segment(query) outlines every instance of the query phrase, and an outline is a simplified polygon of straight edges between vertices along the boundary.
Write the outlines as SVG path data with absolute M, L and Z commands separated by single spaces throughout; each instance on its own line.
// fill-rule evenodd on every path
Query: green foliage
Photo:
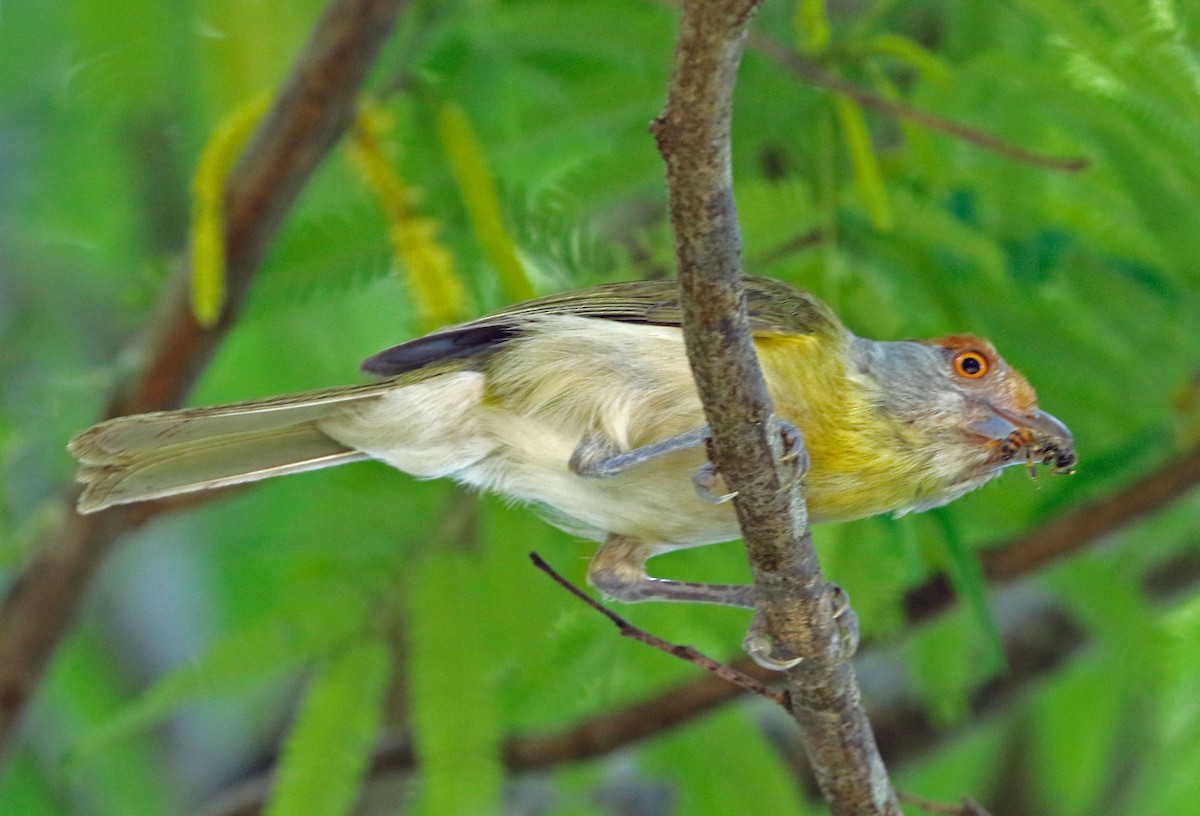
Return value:
M 904 668 L 891 667 L 949 733 L 944 747 L 903 768 L 903 786 L 941 799 L 1004 797 L 1019 787 L 1041 815 L 1192 813 L 1200 740 L 1197 604 L 1186 593 L 1162 599 L 1161 570 L 1195 553 L 1198 514 L 1194 499 L 1106 540 L 1094 554 L 1061 561 L 1041 584 L 1086 635 L 1087 646 L 978 724 L 968 717 L 980 686 L 1004 676 L 976 551 L 1017 538 L 1061 513 L 1143 478 L 1194 442 L 1200 345 L 1200 10 L 1168 0 L 1023 0 L 1005 5 L 918 0 L 848 4 L 768 1 L 756 22 L 759 33 L 802 48 L 824 71 L 1037 152 L 1090 159 L 1087 171 L 1068 174 L 1033 166 L 812 88 L 752 47 L 741 68 L 734 121 L 735 184 L 748 270 L 801 283 L 831 303 L 854 331 L 881 340 L 969 332 L 988 335 L 1078 436 L 1080 474 L 1031 481 L 1018 471 L 932 515 L 872 519 L 814 532 L 829 576 L 849 591 L 868 641 L 903 637 Z M 624 639 L 527 564 L 533 548 L 581 584 L 593 545 L 554 531 L 530 512 L 363 465 L 266 484 L 140 530 L 84 609 L 85 625 L 65 644 L 0 785 L 0 811 L 115 813 L 170 813 L 206 800 L 285 735 L 277 811 L 346 812 L 391 698 L 422 759 L 413 786 L 429 814 L 520 809 L 523 786 L 505 779 L 498 749 L 506 735 L 558 732 L 695 677 L 692 668 Z M 136 356 L 130 345 L 184 251 L 194 168 L 224 116 L 281 81 L 321 9 L 321 2 L 205 0 L 180 11 L 162 0 L 121 3 L 4 4 L 0 48 L 0 562 L 11 573 L 59 510 L 57 497 L 72 468 L 63 441 L 93 420 Z M 412 2 L 370 85 L 390 118 L 389 157 L 482 311 L 508 298 L 438 132 L 438 112 L 453 106 L 470 121 L 476 192 L 486 187 L 487 234 L 504 237 L 537 292 L 673 272 L 661 163 L 646 126 L 663 108 L 677 13 L 662 3 L 540 0 Z M 218 350 L 192 400 L 208 404 L 354 380 L 358 360 L 419 330 L 420 316 L 392 276 L 387 223 L 345 155 L 337 150 L 310 181 L 268 253 L 236 329 Z M 738 709 L 539 781 L 554 813 L 611 813 L 613 791 L 646 790 L 681 813 L 804 812 L 757 719 Z M 641 605 L 622 610 L 634 623 L 722 658 L 738 655 L 748 616 L 736 610 Z M 655 574 L 689 580 L 747 580 L 744 553 L 735 543 L 667 555 L 651 563 Z M 962 600 L 955 614 L 905 632 L 905 593 L 941 573 Z M 206 723 L 200 706 L 217 706 L 244 730 L 184 748 L 175 736 Z M 298 716 L 290 716 L 292 677 L 312 673 Z M 393 666 L 381 632 L 408 636 Z M 189 554 L 182 578 L 158 561 Z
M 60 771 L 66 769 L 69 788 L 53 792 L 66 800 L 81 799 L 95 803 L 98 812 L 151 816 L 181 812 L 180 802 L 168 784 L 167 767 L 149 739 L 133 738 L 116 742 L 103 751 L 71 756 L 67 763 L 60 744 L 56 759 Z M 92 729 L 119 715 L 128 691 L 114 655 L 97 632 L 89 629 L 78 633 L 60 655 L 47 687 L 54 709 L 62 719 L 61 728 L 68 733 Z M 49 795 L 41 783 L 38 799 Z M 27 788 L 24 795 L 34 795 L 34 791 Z
M 950 803 L 962 800 L 965 791 L 970 791 L 970 796 L 978 801 L 988 801 L 1004 770 L 1003 763 L 997 759 L 1004 756 L 1011 737 L 1011 723 L 993 720 L 979 725 L 968 733 L 950 736 L 944 749 L 913 767 L 902 767 L 894 774 L 894 782 L 898 789 L 913 792 L 935 801 Z M 907 804 L 903 811 L 910 816 L 924 816 L 926 809 Z
M 328 661 L 310 682 L 295 723 L 289 732 L 267 814 L 271 816 L 335 816 L 352 812 L 382 718 L 384 698 L 391 672 L 392 655 L 389 644 L 376 640 L 365 640 L 351 644 Z
M 1102 798 L 1111 794 L 1110 782 L 1117 769 L 1115 761 L 1121 741 L 1138 736 L 1127 729 L 1136 725 L 1125 720 L 1122 689 L 1110 676 L 1118 664 L 1101 661 L 1069 668 L 1060 675 L 1052 686 L 1039 695 L 1032 708 L 1034 755 L 1030 764 L 1040 804 L 1049 812 L 1073 815 L 1096 813 L 1102 806 Z
M 1000 633 L 992 617 L 989 606 L 986 582 L 981 565 L 973 552 L 968 549 L 943 509 L 931 511 L 930 516 L 941 530 L 943 560 L 941 567 L 977 627 L 976 637 L 977 645 L 982 652 L 983 670 L 987 673 L 997 673 L 1005 667 L 1004 647 Z
M 1163 622 L 1168 639 L 1168 648 L 1159 665 L 1163 673 L 1161 693 L 1155 696 L 1153 713 L 1149 726 L 1153 734 L 1146 744 L 1154 754 L 1145 763 L 1132 796 L 1131 813 L 1139 814 L 1186 812 L 1196 803 L 1190 774 L 1200 750 L 1200 603 L 1192 599 L 1170 613 Z
M 25 814 L 29 816 L 56 816 L 66 810 L 51 779 L 28 749 L 23 749 L 9 762 L 3 777 L 0 781 L 0 812 Z
M 346 588 L 339 593 L 335 587 L 322 586 L 317 592 L 312 586 L 302 602 L 232 632 L 215 643 L 200 658 L 165 675 L 134 702 L 89 736 L 80 748 L 80 757 L 95 756 L 113 742 L 156 723 L 183 704 L 211 695 L 234 692 L 276 678 L 308 661 L 323 657 L 364 627 L 370 608 L 357 588 Z
M 736 813 L 764 813 L 813 814 L 821 812 L 798 797 L 796 788 L 780 765 L 780 759 L 757 728 L 747 726 L 748 712 L 729 711 L 705 718 L 681 732 L 659 740 L 648 753 L 647 770 L 674 782 L 675 812 L 708 816 Z
M 487 623 L 488 611 L 482 595 L 463 591 L 464 577 L 475 569 L 474 558 L 450 548 L 429 552 L 415 570 L 410 585 L 409 666 L 417 756 L 422 767 L 424 788 L 420 811 L 428 816 L 495 812 L 499 801 L 502 770 L 499 759 L 500 720 L 496 695 L 488 688 L 494 681 L 488 632 L 497 622 Z
M 962 722 L 969 712 L 970 694 L 987 676 L 978 659 L 977 629 L 972 619 L 961 611 L 956 611 L 932 622 L 916 633 L 906 645 L 907 665 L 914 691 L 927 708 L 932 719 L 940 726 L 945 727 Z M 989 662 L 994 661 L 994 653 L 989 647 Z

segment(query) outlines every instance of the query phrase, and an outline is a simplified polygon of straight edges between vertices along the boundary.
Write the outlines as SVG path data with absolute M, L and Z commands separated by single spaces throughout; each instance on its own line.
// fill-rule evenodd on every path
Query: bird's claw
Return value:
M 782 672 L 789 670 L 803 661 L 802 657 L 779 657 L 774 654 L 774 647 L 770 637 L 766 632 L 761 615 L 755 614 L 751 626 L 743 641 L 743 648 L 756 664 L 768 670 Z
M 827 585 L 831 596 L 832 616 L 838 627 L 844 660 L 852 658 L 857 651 L 860 641 L 860 633 L 857 617 L 850 605 L 849 596 L 840 586 L 831 583 Z
M 789 490 L 805 477 L 811 465 L 811 461 L 803 435 L 799 428 L 793 424 L 784 420 L 776 420 L 783 450 L 781 462 L 791 469 L 790 477 L 782 490 Z M 708 460 L 691 476 L 696 493 L 703 501 L 713 504 L 721 504 L 729 502 L 737 496 L 737 491 L 729 491 L 715 465 Z
M 765 620 L 757 612 L 743 641 L 743 649 L 759 666 L 772 671 L 784 672 L 798 665 L 804 658 L 777 655 L 771 637 L 767 634 Z M 848 594 L 837 585 L 830 583 L 827 587 L 832 607 L 832 616 L 838 628 L 841 661 L 849 661 L 857 651 L 860 641 L 860 635 L 857 618 L 849 602 Z
M 783 450 L 781 462 L 792 469 L 790 476 L 782 489 L 788 491 L 805 478 L 811 466 L 811 459 L 801 430 L 794 424 L 785 420 L 777 420 L 777 427 Z
M 716 467 L 710 462 L 706 462 L 692 475 L 692 482 L 697 496 L 704 501 L 711 504 L 724 504 L 736 497 L 737 491 L 728 491 Z M 717 487 L 719 481 L 722 487 Z

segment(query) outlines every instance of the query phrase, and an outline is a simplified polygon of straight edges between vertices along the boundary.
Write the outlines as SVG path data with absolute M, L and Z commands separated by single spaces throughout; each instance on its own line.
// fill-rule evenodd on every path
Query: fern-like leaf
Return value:
M 381 722 L 386 688 L 392 672 L 392 655 L 388 645 L 377 639 L 366 639 L 348 647 L 322 668 L 310 684 L 297 719 L 287 738 L 274 792 L 267 812 L 267 816 L 339 816 L 350 813 L 356 799 Z
M 274 678 L 332 649 L 363 628 L 368 618 L 369 606 L 362 597 L 352 592 L 343 594 L 328 592 L 322 595 L 313 594 L 295 608 L 283 610 L 231 633 L 216 643 L 200 658 L 165 675 L 129 705 L 82 740 L 75 750 L 78 757 L 102 749 L 110 743 L 157 723 L 180 706 L 205 696 L 242 689 Z

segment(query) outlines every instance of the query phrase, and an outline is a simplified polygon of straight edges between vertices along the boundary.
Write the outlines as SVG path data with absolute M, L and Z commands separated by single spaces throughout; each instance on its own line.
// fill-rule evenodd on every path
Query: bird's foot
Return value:
M 769 670 L 782 672 L 791 669 L 803 661 L 802 657 L 777 654 L 772 639 L 766 631 L 766 625 L 761 613 L 756 612 L 743 642 L 743 648 L 757 664 Z M 860 636 L 857 618 L 850 605 L 848 594 L 837 585 L 829 583 L 827 587 L 832 605 L 832 616 L 838 628 L 841 661 L 849 661 L 859 648 Z
M 743 641 L 743 648 L 747 653 L 759 666 L 772 671 L 784 672 L 802 662 L 803 658 L 791 656 L 782 656 L 775 653 L 774 645 L 766 629 L 765 621 L 760 613 L 756 612 L 752 620 L 751 625 Z
M 782 490 L 789 491 L 805 478 L 811 466 L 811 460 L 803 434 L 799 427 L 785 420 L 777 419 L 776 425 L 782 443 L 783 451 L 781 462 L 791 470 Z
M 850 605 L 849 596 L 841 587 L 832 583 L 828 583 L 828 590 L 831 594 L 832 616 L 838 627 L 842 649 L 842 656 L 845 661 L 851 659 L 857 651 L 860 641 L 860 632 L 857 617 Z
M 711 504 L 725 504 L 737 496 L 737 491 L 729 491 L 722 477 L 714 464 L 706 461 L 692 476 L 692 482 L 697 496 L 702 500 Z

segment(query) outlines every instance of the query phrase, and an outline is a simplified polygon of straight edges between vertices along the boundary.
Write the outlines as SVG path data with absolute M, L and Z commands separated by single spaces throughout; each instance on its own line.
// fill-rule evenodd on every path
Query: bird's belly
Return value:
M 690 478 L 704 461 L 700 452 L 683 452 L 640 464 L 618 475 L 597 478 L 581 477 L 566 466 L 574 449 L 565 436 L 558 445 L 546 444 L 535 451 L 501 446 L 490 456 L 454 475 L 460 482 L 536 505 L 551 523 L 571 533 L 602 541 L 610 532 L 661 544 L 664 549 L 684 548 L 732 540 L 741 535 L 732 503 L 717 504 L 700 499 Z

